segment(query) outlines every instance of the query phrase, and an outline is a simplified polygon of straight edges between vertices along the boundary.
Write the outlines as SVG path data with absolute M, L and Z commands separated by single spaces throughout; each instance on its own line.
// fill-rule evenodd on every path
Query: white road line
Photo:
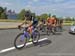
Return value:
M 9 51 L 16 49 L 15 47 L 9 47 L 11 48 L 4 49 L 0 51 L 0 53 L 3 53 Z M 42 41 L 49 39 L 47 38 L 42 38 L 44 39 L 40 39 L 39 42 Z M 30 42 L 25 45 L 27 46 L 32 44 L 34 43 Z M 19 46 L 19 47 L 23 45 L 24 44 L 20 45 Z

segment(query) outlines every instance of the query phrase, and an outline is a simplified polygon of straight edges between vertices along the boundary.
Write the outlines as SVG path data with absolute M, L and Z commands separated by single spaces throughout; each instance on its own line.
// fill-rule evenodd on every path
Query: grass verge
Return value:
M 5 19 L 0 19 L 0 22 L 23 22 L 23 20 L 17 20 Z

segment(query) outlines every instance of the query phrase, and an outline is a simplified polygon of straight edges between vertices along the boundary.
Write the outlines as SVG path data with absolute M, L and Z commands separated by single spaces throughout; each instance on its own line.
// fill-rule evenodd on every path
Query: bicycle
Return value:
M 46 24 L 41 24 L 39 27 L 42 32 L 45 32 L 46 30 Z
M 38 30 L 38 28 L 35 28 L 35 29 L 34 28 L 32 34 L 31 34 L 31 37 L 30 34 L 28 33 L 28 31 L 27 31 L 27 27 L 25 29 L 23 29 L 23 32 L 18 34 L 15 39 L 14 41 L 14 45 L 16 49 L 22 49 L 24 46 L 26 46 L 26 43 L 29 42 L 28 40 L 29 40 L 29 38 L 32 38 L 32 41 L 31 41 L 33 44 L 38 43 L 38 40 L 40 39 L 40 34 Z M 19 44 L 16 43 L 18 42 Z M 20 41 L 18 42 L 18 41 Z M 20 39 L 19 39 L 20 38 Z M 18 39 L 19 39 L 19 40 Z M 20 42 L 20 43 L 19 43 Z
M 47 25 L 47 34 L 49 37 L 50 33 L 56 34 L 55 33 L 55 27 L 51 26 L 52 25 Z

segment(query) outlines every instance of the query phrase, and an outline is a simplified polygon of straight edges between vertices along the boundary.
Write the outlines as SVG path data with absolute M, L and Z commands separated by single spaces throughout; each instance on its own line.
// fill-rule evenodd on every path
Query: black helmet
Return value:
M 31 15 L 29 11 L 26 11 L 25 13 L 25 17 L 29 17 Z

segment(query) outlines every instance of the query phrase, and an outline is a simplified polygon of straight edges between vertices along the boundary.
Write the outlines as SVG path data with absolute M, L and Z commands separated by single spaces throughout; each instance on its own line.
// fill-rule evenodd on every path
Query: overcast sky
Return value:
M 9 9 L 15 10 L 17 13 L 21 11 L 21 9 L 25 8 L 26 10 L 29 9 L 33 12 L 34 12 L 39 15 L 43 13 L 49 13 L 54 14 L 58 16 L 71 16 L 75 17 L 75 0 L 0 0 L 0 6 L 7 7 Z

